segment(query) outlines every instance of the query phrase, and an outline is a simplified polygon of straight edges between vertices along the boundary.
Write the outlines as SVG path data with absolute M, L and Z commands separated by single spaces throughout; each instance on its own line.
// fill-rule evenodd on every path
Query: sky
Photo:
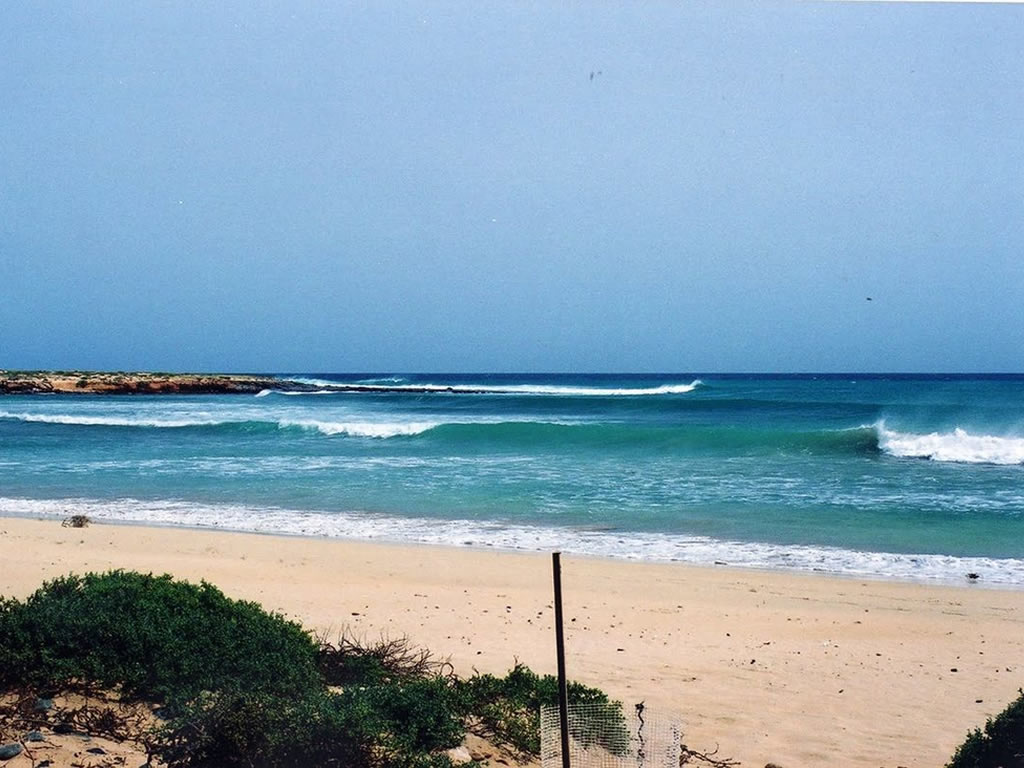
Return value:
M 804 2 L 373 2 L 69 2 L 0 4 L 0 368 L 344 372 L 1024 371 L 1024 5 Z

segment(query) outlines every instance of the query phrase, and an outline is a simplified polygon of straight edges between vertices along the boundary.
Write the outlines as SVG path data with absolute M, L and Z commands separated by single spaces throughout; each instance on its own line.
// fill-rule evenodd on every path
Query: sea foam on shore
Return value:
M 832 547 L 778 545 L 713 539 L 709 537 L 530 526 L 481 521 L 408 518 L 353 512 L 318 512 L 238 505 L 169 501 L 63 499 L 43 500 L 0 497 L 0 516 L 64 519 L 75 514 L 110 523 L 182 527 L 293 536 L 304 536 L 540 552 L 559 550 L 573 555 L 655 562 L 667 562 L 823 573 L 836 575 L 949 584 L 967 583 L 967 574 L 973 574 L 971 583 L 1024 589 L 1024 560 L 1018 559 L 855 551 Z

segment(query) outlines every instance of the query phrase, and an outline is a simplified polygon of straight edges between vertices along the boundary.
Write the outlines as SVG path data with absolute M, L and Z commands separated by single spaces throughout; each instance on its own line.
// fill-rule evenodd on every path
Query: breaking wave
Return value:
M 541 446 L 551 444 L 601 448 L 631 446 L 725 455 L 772 453 L 832 454 L 881 454 L 901 458 L 919 458 L 940 462 L 1004 465 L 1024 465 L 1024 437 L 977 434 L 958 428 L 943 432 L 915 433 L 891 429 L 883 422 L 845 429 L 796 430 L 762 425 L 749 427 L 693 424 L 659 425 L 625 422 L 572 421 L 547 418 L 519 419 L 441 417 L 433 419 L 315 418 L 277 413 L 238 412 L 218 416 L 208 413 L 177 413 L 158 416 L 109 413 L 19 412 L 0 410 L 0 421 L 88 428 L 233 430 L 249 433 L 284 431 L 314 432 L 327 437 L 374 438 L 419 438 L 439 441 L 457 450 L 460 445 Z M 553 388 L 579 391 L 587 388 Z
M 209 427 L 229 423 L 222 419 L 204 418 L 153 418 L 145 417 L 137 418 L 118 416 L 94 416 L 74 414 L 18 413 L 0 411 L 0 420 L 19 421 L 30 423 L 39 423 L 78 426 L 139 427 L 163 428 Z
M 890 455 L 900 457 L 921 458 L 942 462 L 1009 465 L 1024 464 L 1024 438 L 970 433 L 959 427 L 947 432 L 934 432 L 922 434 L 895 431 L 886 428 L 883 421 L 877 425 L 880 450 Z
M 417 435 L 437 427 L 439 423 L 433 422 L 335 422 L 312 420 L 297 420 L 291 421 L 285 420 L 277 423 L 282 428 L 296 427 L 315 431 L 327 436 L 342 435 L 353 437 L 385 438 Z
M 390 380 L 360 381 L 350 383 L 308 379 L 296 381 L 319 388 L 314 390 L 282 390 L 280 394 L 292 396 L 354 393 L 403 394 L 452 394 L 580 397 L 637 397 L 688 394 L 704 384 L 698 379 L 686 384 L 666 384 L 653 387 L 630 387 L 620 388 L 585 386 L 520 384 L 500 385 L 453 384 L 449 385 L 425 383 L 394 383 Z
M 344 435 L 356 437 L 384 438 L 416 435 L 438 426 L 438 422 L 407 422 L 399 421 L 385 422 L 355 421 L 349 422 L 308 419 L 284 419 L 270 420 L 235 418 L 200 418 L 196 417 L 162 418 L 119 416 L 98 416 L 56 413 L 16 413 L 0 410 L 0 420 L 67 426 L 104 427 L 138 429 L 199 429 L 238 430 L 248 432 L 284 430 L 297 430 L 314 431 L 327 436 Z
M 705 453 L 787 452 L 820 453 L 878 452 L 876 431 L 869 427 L 849 430 L 795 431 L 759 428 L 743 429 L 694 425 L 650 425 L 616 422 L 598 422 L 539 419 L 450 418 L 433 420 L 357 419 L 342 420 L 274 415 L 267 418 L 246 418 L 250 414 L 227 416 L 219 419 L 186 415 L 175 418 L 152 418 L 147 416 L 85 415 L 62 413 L 15 413 L 0 411 L 0 419 L 65 426 L 146 429 L 188 429 L 253 432 L 294 431 L 311 432 L 330 437 L 341 436 L 356 438 L 417 438 L 434 440 L 456 451 L 461 447 L 494 446 L 525 448 L 552 445 L 602 449 L 621 447 L 650 448 Z

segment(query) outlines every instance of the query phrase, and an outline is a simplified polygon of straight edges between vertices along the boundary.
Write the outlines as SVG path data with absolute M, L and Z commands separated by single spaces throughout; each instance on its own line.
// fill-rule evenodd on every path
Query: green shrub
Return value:
M 525 754 L 539 754 L 539 706 L 557 702 L 557 681 L 518 664 L 504 678 L 478 674 L 464 681 L 454 677 L 450 665 L 400 639 L 364 644 L 343 636 L 336 645 L 314 640 L 300 626 L 249 602 L 233 600 L 205 582 L 198 585 L 130 572 L 116 571 L 50 580 L 24 602 L 0 598 L 0 692 L 21 688 L 24 701 L 70 689 L 108 689 L 119 691 L 122 699 L 164 703 L 164 723 L 137 737 L 170 768 L 342 766 L 349 768 L 451 768 L 444 750 L 459 744 L 469 722 L 477 733 Z M 600 691 L 570 682 L 570 702 L 593 704 L 599 713 L 595 723 L 573 732 L 575 739 L 621 752 L 627 734 L 619 706 Z
M 198 586 L 162 577 L 119 571 L 98 575 L 70 576 L 50 581 L 25 601 L 5 600 L 0 605 L 0 686 L 25 685 L 62 688 L 74 683 L 121 689 L 126 695 L 173 703 L 191 700 L 203 691 L 218 691 L 244 687 L 287 695 L 320 686 L 315 644 L 299 625 L 267 612 L 255 603 L 233 600 L 206 582 Z
M 947 768 L 1024 768 L 1024 689 L 1018 698 L 993 719 L 987 721 L 983 732 L 977 729 L 969 733 L 966 740 L 957 750 L 951 762 L 947 764 Z
M 460 744 L 464 731 L 461 716 L 447 704 L 448 682 L 440 680 L 362 689 L 354 688 L 337 694 L 323 690 L 310 691 L 297 698 L 282 698 L 263 693 L 234 692 L 197 699 L 156 736 L 152 748 L 171 768 L 184 767 L 250 766 L 261 768 L 275 766 L 344 766 L 348 768 L 450 768 L 451 761 L 438 751 Z
M 558 679 L 550 675 L 539 676 L 524 665 L 517 664 L 504 678 L 478 674 L 460 683 L 464 710 L 474 723 L 474 729 L 480 734 L 524 754 L 540 754 L 539 712 L 541 705 L 556 706 L 558 701 Z M 628 745 L 628 734 L 620 703 L 610 700 L 602 691 L 569 681 L 567 691 L 570 704 L 590 704 L 595 716 L 584 725 L 571 730 L 572 737 L 584 745 L 599 744 L 614 753 L 622 753 Z
M 380 714 L 387 724 L 387 742 L 395 753 L 435 752 L 460 745 L 465 732 L 464 716 L 459 692 L 453 680 L 437 677 L 427 679 L 406 681 L 366 689 L 363 695 L 367 704 Z
M 374 752 L 382 722 L 375 712 L 349 697 L 330 694 L 325 691 L 311 691 L 298 698 L 284 698 L 261 692 L 234 692 L 201 697 L 157 734 L 151 748 L 170 766 L 204 767 L 305 765 L 340 766 L 363 768 L 375 765 Z

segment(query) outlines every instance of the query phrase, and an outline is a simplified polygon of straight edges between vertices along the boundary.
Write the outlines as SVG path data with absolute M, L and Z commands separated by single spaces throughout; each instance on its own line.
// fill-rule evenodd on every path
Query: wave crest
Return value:
M 418 435 L 440 425 L 436 422 L 330 422 L 314 420 L 297 420 L 291 421 L 285 420 L 277 423 L 282 428 L 298 427 L 303 429 L 316 431 L 327 436 L 342 435 L 352 437 L 383 438 Z
M 905 433 L 887 429 L 881 421 L 877 426 L 880 448 L 886 453 L 897 457 L 920 458 L 943 462 L 995 464 L 1002 465 L 1024 464 L 1024 438 L 1005 436 L 972 434 L 959 427 L 950 432 L 933 432 L 926 434 Z
M 159 418 L 116 416 L 94 416 L 58 413 L 51 414 L 0 412 L 0 418 L 22 422 L 73 426 L 131 428 L 141 429 L 152 428 L 158 429 L 207 428 L 248 430 L 302 429 L 315 431 L 328 436 L 343 435 L 353 437 L 384 438 L 417 435 L 439 426 L 441 422 L 371 422 L 367 421 L 337 422 L 310 419 L 280 420 L 268 420 L 237 418 L 216 419 L 212 418 Z
M 162 428 L 206 427 L 232 423 L 224 420 L 208 418 L 186 418 L 174 419 L 138 418 L 107 416 L 94 416 L 66 414 L 16 413 L 0 410 L 0 419 L 26 422 L 78 426 L 146 427 Z
M 666 384 L 653 387 L 637 387 L 615 388 L 587 386 L 519 384 L 506 385 L 466 384 L 392 383 L 388 380 L 373 382 L 367 380 L 349 383 L 296 379 L 301 382 L 322 388 L 314 390 L 281 390 L 278 394 L 295 396 L 360 393 L 393 394 L 440 394 L 587 397 L 637 397 L 688 394 L 705 384 L 697 378 L 688 384 Z

